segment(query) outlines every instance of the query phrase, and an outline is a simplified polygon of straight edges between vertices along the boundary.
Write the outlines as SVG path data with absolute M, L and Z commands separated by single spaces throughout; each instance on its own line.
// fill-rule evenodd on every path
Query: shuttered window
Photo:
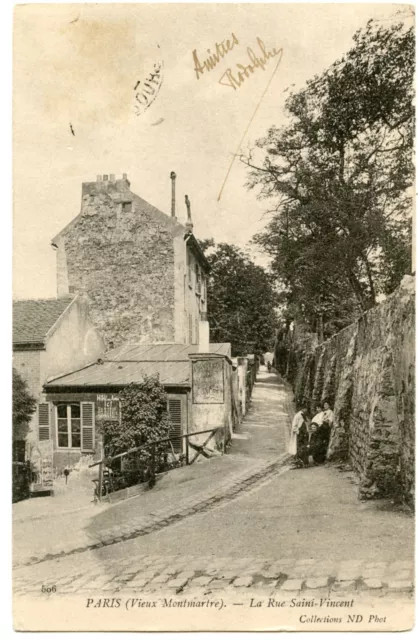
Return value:
M 193 344 L 193 319 L 191 314 L 189 314 L 189 344 Z
M 94 403 L 90 402 L 81 402 L 81 451 L 94 451 L 94 407 Z
M 80 403 L 59 403 L 56 408 L 57 424 L 57 442 L 59 448 L 72 448 L 79 449 L 81 445 L 81 422 Z
M 50 403 L 39 403 L 38 408 L 38 433 L 39 441 L 50 440 Z
M 173 447 L 175 452 L 178 453 L 182 451 L 182 438 L 180 437 L 182 434 L 182 406 L 180 398 L 169 398 L 168 403 L 168 408 L 171 425 L 170 432 L 170 436 Z

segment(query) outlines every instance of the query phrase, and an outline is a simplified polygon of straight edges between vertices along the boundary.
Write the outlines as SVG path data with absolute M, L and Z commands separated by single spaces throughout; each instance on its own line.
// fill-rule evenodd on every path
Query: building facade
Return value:
M 26 457 L 34 462 L 35 468 L 48 460 L 52 464 L 52 445 L 51 434 L 52 408 L 46 400 L 43 387 L 48 379 L 82 367 L 96 360 L 104 352 L 105 344 L 90 319 L 87 301 L 78 296 L 55 299 L 20 300 L 13 303 L 13 367 L 27 383 L 29 392 L 37 400 L 37 408 L 32 418 L 26 440 Z M 37 484 L 43 484 L 41 478 Z M 39 475 L 43 475 L 39 467 Z M 53 473 L 51 468 L 47 473 Z
M 230 344 L 210 344 L 206 353 L 199 353 L 194 345 L 168 344 L 150 345 L 128 344 L 108 352 L 96 362 L 74 372 L 51 379 L 44 385 L 45 397 L 51 418 L 50 435 L 54 449 L 54 467 L 59 472 L 66 466 L 77 464 L 82 454 L 101 455 L 101 438 L 103 421 L 121 421 L 118 393 L 131 382 L 139 383 L 147 376 L 157 376 L 167 392 L 167 406 L 172 426 L 170 435 L 175 453 L 186 453 L 186 440 L 180 436 L 206 430 L 218 430 L 208 444 L 214 448 L 222 448 L 231 438 L 233 427 L 233 415 L 232 408 L 234 391 Z M 191 445 L 199 446 L 210 439 L 210 433 L 196 436 L 190 439 Z M 75 426 L 75 439 L 73 432 Z
M 199 340 L 199 322 L 206 314 L 206 283 L 208 264 L 198 243 L 193 235 L 189 200 L 186 195 L 188 216 L 185 225 L 179 223 L 175 214 L 175 174 L 171 173 L 173 191 L 171 215 L 167 215 L 145 201 L 130 190 L 130 183 L 125 173 L 120 180 L 113 175 L 98 176 L 96 181 L 83 183 L 80 214 L 52 240 L 52 245 L 57 253 L 57 297 L 80 293 L 89 296 L 91 318 L 108 345 L 116 347 L 127 342 L 148 344 L 162 342 L 197 344 Z

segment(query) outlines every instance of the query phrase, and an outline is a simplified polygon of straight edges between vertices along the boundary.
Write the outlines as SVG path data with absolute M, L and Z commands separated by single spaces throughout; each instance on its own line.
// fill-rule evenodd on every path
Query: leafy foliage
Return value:
M 283 128 L 271 127 L 265 138 L 257 142 L 257 148 L 262 150 L 263 161 L 256 164 L 252 153 L 243 160 L 250 169 L 248 188 L 261 187 L 259 198 L 275 198 L 274 215 L 264 231 L 256 236 L 255 241 L 272 257 L 272 269 L 284 285 L 288 304 L 315 330 L 319 317 L 330 333 L 347 324 L 360 312 L 375 304 L 377 295 L 395 290 L 405 272 L 410 272 L 411 238 L 411 190 L 413 182 L 413 166 L 412 162 L 414 117 L 413 99 L 414 47 L 413 28 L 408 29 L 401 23 L 385 28 L 371 21 L 354 35 L 354 46 L 324 73 L 307 82 L 306 88 L 290 96 L 285 103 L 290 122 Z
M 233 355 L 244 355 L 248 353 L 262 353 L 272 349 L 277 321 L 275 308 L 278 300 L 273 280 L 264 268 L 255 264 L 246 253 L 237 247 L 226 243 L 215 244 L 213 240 L 205 240 L 200 243 L 211 267 L 208 285 L 208 312 L 212 342 L 231 342 Z
M 102 424 L 105 452 L 105 456 L 113 456 L 128 450 L 169 436 L 170 424 L 167 408 L 167 395 L 157 376 L 145 376 L 142 383 L 132 383 L 123 389 L 119 394 L 121 411 L 121 422 L 115 422 L 107 421 Z M 145 462 L 149 461 L 151 454 L 151 447 L 140 450 L 134 459 Z M 157 458 L 167 448 L 167 444 L 156 445 Z
M 20 440 L 24 439 L 28 431 L 30 420 L 36 408 L 36 400 L 30 394 L 28 390 L 26 381 L 24 381 L 18 372 L 13 367 L 12 376 L 12 415 L 13 439 Z

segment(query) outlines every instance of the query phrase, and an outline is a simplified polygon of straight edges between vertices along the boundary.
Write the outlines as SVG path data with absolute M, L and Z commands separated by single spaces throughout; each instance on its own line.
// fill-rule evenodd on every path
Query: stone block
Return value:
M 343 591 L 351 592 L 355 590 L 357 585 L 356 581 L 354 580 L 339 580 L 334 582 L 331 586 L 331 590 L 334 592 L 345 592 Z
M 236 578 L 233 583 L 234 588 L 235 587 L 248 587 L 252 585 L 253 581 L 253 577 L 251 576 L 241 576 L 243 577 Z
M 412 580 L 392 580 L 388 582 L 388 590 L 394 592 L 409 592 L 413 590 L 414 586 Z
M 190 586 L 206 586 L 214 579 L 210 576 L 200 576 L 196 578 L 195 578 L 190 582 Z
M 192 571 L 185 571 L 176 576 L 178 580 L 188 580 L 194 576 L 196 572 Z
M 285 591 L 296 592 L 301 591 L 303 586 L 304 580 L 298 579 L 288 579 L 280 586 L 281 590 Z
M 367 578 L 363 580 L 364 586 L 368 589 L 374 590 L 376 589 L 380 589 L 384 586 L 381 580 L 373 578 Z
M 189 579 L 181 579 L 177 578 L 173 580 L 171 580 L 167 583 L 167 587 L 171 589 L 180 589 L 184 587 L 187 583 Z
M 328 586 L 328 582 L 329 580 L 328 576 L 322 576 L 320 577 L 316 577 L 308 578 L 306 581 L 306 589 L 318 589 L 325 588 Z

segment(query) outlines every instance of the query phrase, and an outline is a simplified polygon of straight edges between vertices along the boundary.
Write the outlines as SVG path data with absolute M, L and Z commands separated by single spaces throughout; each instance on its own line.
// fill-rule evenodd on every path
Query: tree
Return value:
M 13 367 L 12 374 L 12 418 L 13 440 L 24 440 L 28 432 L 30 420 L 36 408 L 36 402 L 35 398 L 31 396 L 27 388 L 27 384 L 16 370 Z
M 275 309 L 278 300 L 273 281 L 264 268 L 255 264 L 246 253 L 237 247 L 226 243 L 215 244 L 213 240 L 206 240 L 201 243 L 211 268 L 209 276 L 207 296 L 208 300 L 208 314 L 210 325 L 211 342 L 230 342 L 232 346 L 232 355 L 245 355 L 249 353 L 262 353 L 272 349 L 277 321 Z
M 167 395 L 157 376 L 144 376 L 143 382 L 130 384 L 119 393 L 121 416 L 121 423 L 108 421 L 102 423 L 102 430 L 104 442 L 105 456 L 111 457 L 137 447 L 163 439 L 168 438 L 171 425 L 168 414 L 167 405 Z M 124 473 L 127 486 L 148 479 L 152 487 L 155 481 L 154 472 L 166 468 L 166 460 L 167 442 L 144 448 L 124 458 Z M 150 464 L 154 456 L 154 464 Z
M 128 450 L 169 436 L 170 424 L 167 407 L 167 395 L 157 376 L 144 376 L 143 382 L 130 384 L 119 393 L 121 416 L 121 422 L 106 422 L 103 429 L 105 452 L 106 456 L 113 456 Z M 148 459 L 150 454 L 150 447 L 141 452 L 141 458 Z M 166 444 L 159 446 L 158 451 L 166 448 Z
M 273 218 L 264 231 L 254 239 L 272 258 L 272 269 L 286 287 L 288 299 L 313 329 L 320 323 L 335 324 L 335 330 L 348 323 L 360 312 L 374 305 L 379 294 L 392 292 L 405 273 L 410 271 L 411 241 L 411 190 L 413 182 L 412 158 L 414 121 L 413 93 L 414 51 L 414 34 L 401 23 L 385 28 L 370 20 L 366 27 L 354 35 L 354 46 L 324 73 L 307 82 L 306 88 L 290 96 L 286 102 L 289 124 L 281 128 L 271 127 L 264 139 L 258 141 L 256 146 L 264 153 L 261 163 L 254 160 L 253 153 L 242 159 L 250 169 L 248 188 L 261 187 L 259 198 L 274 198 Z

